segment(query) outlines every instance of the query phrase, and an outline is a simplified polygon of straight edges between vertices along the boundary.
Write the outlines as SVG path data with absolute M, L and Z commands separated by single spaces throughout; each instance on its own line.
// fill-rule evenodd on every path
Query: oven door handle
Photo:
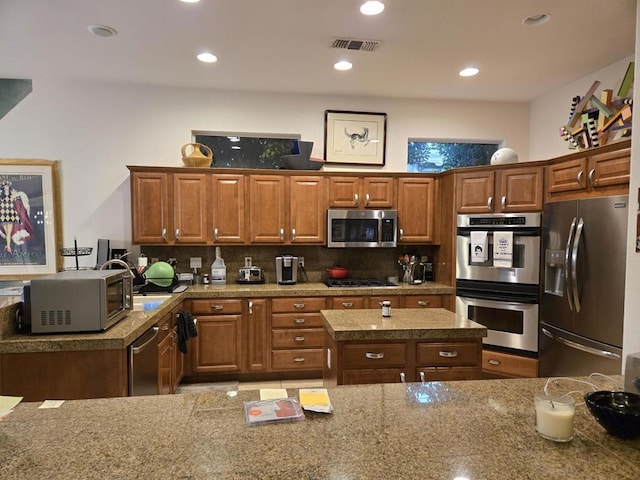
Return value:
M 573 293 L 573 297 L 576 313 L 581 312 L 581 306 L 579 296 L 577 274 L 577 262 L 579 251 L 579 245 L 584 225 L 584 221 L 581 217 L 577 224 L 571 257 L 571 274 L 572 278 L 571 281 Z
M 541 329 L 542 333 L 553 340 L 558 342 L 566 346 L 592 354 L 612 359 L 618 360 L 622 357 L 618 354 L 604 350 L 598 349 L 577 343 L 558 335 L 557 335 L 542 327 Z
M 570 261 L 571 259 L 571 250 L 575 232 L 576 224 L 576 218 L 574 217 L 571 223 L 568 236 L 567 243 L 565 248 L 564 263 L 564 270 L 563 274 L 564 276 L 567 299 L 569 306 L 570 310 L 573 311 L 574 307 L 570 282 L 571 276 L 571 271 L 570 273 L 571 265 Z

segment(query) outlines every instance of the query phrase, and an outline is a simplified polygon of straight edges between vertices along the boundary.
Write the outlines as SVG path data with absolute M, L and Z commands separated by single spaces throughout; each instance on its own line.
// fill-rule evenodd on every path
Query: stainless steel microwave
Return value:
M 35 333 L 63 333 L 104 331 L 119 321 L 131 311 L 133 302 L 132 297 L 133 293 L 132 276 L 128 270 L 79 270 L 67 271 L 32 279 L 30 283 L 28 297 L 25 294 L 25 303 L 29 303 L 27 309 L 30 315 L 31 331 Z
M 397 210 L 365 210 L 343 209 L 329 209 L 327 216 L 327 247 L 334 248 L 362 247 L 387 248 L 397 247 Z

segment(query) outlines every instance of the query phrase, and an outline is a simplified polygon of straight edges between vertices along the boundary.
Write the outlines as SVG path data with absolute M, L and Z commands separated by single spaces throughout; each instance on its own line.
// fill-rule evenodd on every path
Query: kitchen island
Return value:
M 583 405 L 577 406 L 573 441 L 558 444 L 540 437 L 535 430 L 534 394 L 544 388 L 545 378 L 347 386 L 328 389 L 334 411 L 330 414 L 307 412 L 305 421 L 247 427 L 242 402 L 259 399 L 259 391 L 241 391 L 232 397 L 224 391 L 163 396 L 66 401 L 58 409 L 39 409 L 40 403 L 22 403 L 0 421 L 0 479 L 132 479 L 201 479 L 224 478 L 335 479 L 339 478 L 502 479 L 637 479 L 640 475 L 640 440 L 624 441 L 608 435 L 594 420 Z M 550 391 L 564 393 L 574 390 L 586 391 L 590 388 L 563 379 L 550 386 Z M 597 389 L 617 389 L 623 384 L 620 375 L 613 380 L 596 379 Z M 288 389 L 288 396 L 298 398 L 297 389 Z
M 351 310 L 322 310 L 325 333 L 325 358 L 323 377 L 325 386 L 366 383 L 385 383 L 423 380 L 463 380 L 480 379 L 482 372 L 482 337 L 487 335 L 486 327 L 475 322 L 459 318 L 453 312 L 440 308 L 419 309 L 409 308 L 394 309 L 391 316 L 385 318 L 379 309 Z

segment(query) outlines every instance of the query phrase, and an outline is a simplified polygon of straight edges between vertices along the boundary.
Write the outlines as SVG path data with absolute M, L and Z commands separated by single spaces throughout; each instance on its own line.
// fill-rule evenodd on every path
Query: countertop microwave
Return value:
M 397 241 L 397 210 L 366 210 L 344 209 L 329 209 L 327 215 L 327 247 L 334 248 L 362 247 L 375 248 L 389 248 L 396 247 Z
M 31 332 L 36 333 L 63 333 L 104 331 L 119 321 L 131 311 L 133 302 L 132 277 L 128 270 L 71 270 L 32 279 L 29 286 L 25 287 L 25 310 L 31 324 Z

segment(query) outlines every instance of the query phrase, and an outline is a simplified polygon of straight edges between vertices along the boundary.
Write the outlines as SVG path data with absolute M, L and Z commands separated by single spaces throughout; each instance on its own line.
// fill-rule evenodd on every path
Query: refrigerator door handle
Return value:
M 570 310 L 573 311 L 574 309 L 570 281 L 571 277 L 570 272 L 571 263 L 570 265 L 571 252 L 571 248 L 574 236 L 576 224 L 576 218 L 574 217 L 570 226 L 567 242 L 565 249 L 564 262 L 564 272 L 563 272 L 565 283 L 567 298 L 569 305 Z
M 542 327 L 541 330 L 543 334 L 552 339 L 569 347 L 586 352 L 591 354 L 600 356 L 611 359 L 618 360 L 622 357 L 618 354 L 605 350 L 601 350 L 580 344 L 567 339 L 561 336 L 557 335 Z
M 577 225 L 576 230 L 571 257 L 571 272 L 572 278 L 571 282 L 573 291 L 573 298 L 575 306 L 576 313 L 579 313 L 581 309 L 578 287 L 577 272 L 577 260 L 579 252 L 579 245 L 584 225 L 584 221 L 581 217 Z

